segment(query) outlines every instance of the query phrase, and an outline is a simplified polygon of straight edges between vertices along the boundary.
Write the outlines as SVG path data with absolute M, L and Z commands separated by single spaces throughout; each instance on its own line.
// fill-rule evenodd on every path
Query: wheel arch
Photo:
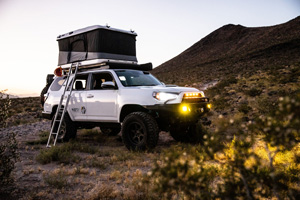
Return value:
M 124 105 L 121 110 L 120 115 L 119 121 L 122 122 L 123 122 L 123 121 L 127 115 L 133 112 L 144 112 L 149 113 L 149 110 L 144 107 L 140 105 L 134 104 L 127 104 L 129 105 Z

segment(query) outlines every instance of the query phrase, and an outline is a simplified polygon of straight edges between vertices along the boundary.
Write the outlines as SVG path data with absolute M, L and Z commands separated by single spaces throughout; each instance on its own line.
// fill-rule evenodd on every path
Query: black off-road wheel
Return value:
M 77 129 L 75 124 L 71 119 L 67 113 L 66 113 L 62 122 L 61 126 L 57 139 L 57 141 L 62 142 L 66 142 L 72 139 L 76 138 Z M 57 131 L 59 124 L 60 123 L 56 123 L 54 128 L 53 131 L 53 132 L 57 132 Z M 51 125 L 52 127 L 53 123 L 55 115 L 54 115 L 52 119 Z
M 171 126 L 170 130 L 170 134 L 176 141 L 184 143 L 190 143 L 195 144 L 204 142 L 203 141 L 203 137 L 204 133 L 203 128 L 200 123 L 194 123 L 196 124 L 186 125 L 175 125 Z
M 146 113 L 142 112 L 133 112 L 126 117 L 123 122 L 121 131 L 122 133 L 122 138 L 125 145 L 129 150 L 137 150 L 135 151 L 150 149 L 154 148 L 157 144 L 159 136 L 159 129 L 157 123 L 154 118 L 150 115 Z
M 109 136 L 115 136 L 119 134 L 121 130 L 121 126 L 119 127 L 105 128 L 100 128 L 102 133 Z

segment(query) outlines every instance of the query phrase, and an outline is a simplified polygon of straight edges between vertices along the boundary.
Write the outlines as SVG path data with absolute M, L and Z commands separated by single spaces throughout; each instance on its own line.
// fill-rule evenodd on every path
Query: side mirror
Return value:
M 108 82 L 103 82 L 101 85 L 102 88 L 105 89 L 115 89 L 116 87 L 115 83 L 111 81 L 106 81 Z

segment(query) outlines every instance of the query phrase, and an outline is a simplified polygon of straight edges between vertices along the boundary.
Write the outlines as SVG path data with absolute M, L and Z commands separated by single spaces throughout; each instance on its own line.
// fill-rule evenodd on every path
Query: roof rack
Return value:
M 92 70 L 99 69 L 129 69 L 145 71 L 150 71 L 154 68 L 153 67 L 152 63 L 139 64 L 131 63 L 112 62 L 104 62 L 100 63 L 82 66 L 82 64 L 79 65 L 78 70 L 80 72 Z M 62 68 L 65 73 L 65 74 L 69 72 L 70 69 L 74 69 L 70 66 L 70 68 Z

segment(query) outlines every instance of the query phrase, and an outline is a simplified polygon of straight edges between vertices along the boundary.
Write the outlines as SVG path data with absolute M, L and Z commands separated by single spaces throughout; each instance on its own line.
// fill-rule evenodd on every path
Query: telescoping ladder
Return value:
M 53 145 L 54 147 L 56 143 L 59 135 L 61 126 L 66 112 L 67 110 L 68 105 L 73 89 L 73 87 L 76 75 L 77 75 L 78 68 L 80 64 L 80 62 L 75 63 L 77 64 L 72 63 L 69 70 L 65 83 L 65 87 L 59 103 L 53 120 L 50 133 L 48 139 L 48 141 L 46 147 L 51 147 L 50 143 L 52 136 L 54 136 L 54 140 Z M 75 67 L 74 76 L 70 85 L 69 82 L 69 78 L 72 73 L 72 69 L 75 64 Z M 67 96 L 65 103 L 64 107 L 63 104 L 65 98 L 65 94 L 68 89 L 68 85 L 70 86 L 69 93 Z

